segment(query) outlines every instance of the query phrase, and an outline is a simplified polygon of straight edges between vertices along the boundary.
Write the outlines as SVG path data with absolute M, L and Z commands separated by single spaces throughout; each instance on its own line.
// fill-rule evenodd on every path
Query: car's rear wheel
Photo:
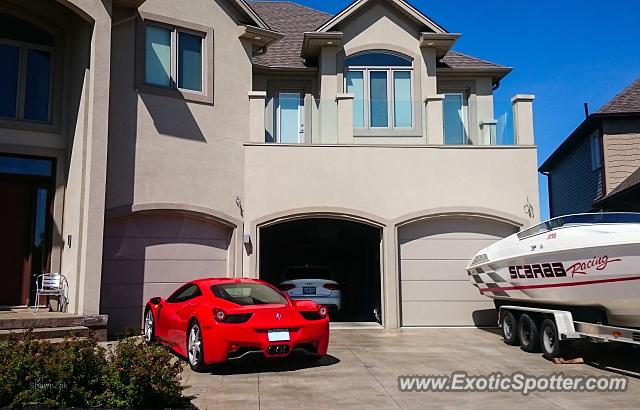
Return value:
M 187 341 L 188 359 L 191 369 L 197 372 L 205 371 L 206 367 L 204 360 L 204 347 L 201 329 L 198 322 L 195 320 L 190 323 L 187 335 Z
M 147 308 L 145 312 L 144 321 L 144 337 L 148 342 L 152 342 L 155 338 L 155 329 L 154 318 L 153 313 L 150 308 Z

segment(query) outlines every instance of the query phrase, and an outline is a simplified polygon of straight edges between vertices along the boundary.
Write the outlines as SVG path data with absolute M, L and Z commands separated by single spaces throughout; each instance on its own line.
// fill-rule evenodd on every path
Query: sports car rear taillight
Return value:
M 318 311 L 318 313 L 320 316 L 321 317 L 326 317 L 328 313 L 328 309 L 324 306 L 321 306 Z
M 325 284 L 324 283 L 323 287 L 330 290 L 338 290 L 340 289 L 338 284 L 334 284 L 329 283 Z
M 280 290 L 284 291 L 288 291 L 296 287 L 292 284 L 282 284 L 280 285 L 279 286 Z
M 225 312 L 222 309 L 214 308 L 213 313 L 216 320 L 216 321 L 221 322 L 225 322 L 225 320 L 227 316 Z
M 213 311 L 214 317 L 217 322 L 231 324 L 244 323 L 248 321 L 253 314 L 254 313 L 232 314 L 226 314 L 226 312 L 218 308 L 214 308 Z

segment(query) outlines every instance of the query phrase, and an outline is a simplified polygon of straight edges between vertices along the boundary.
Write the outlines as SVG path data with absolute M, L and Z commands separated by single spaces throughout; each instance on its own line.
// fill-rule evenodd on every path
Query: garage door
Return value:
M 483 219 L 453 218 L 444 218 L 419 221 L 403 226 L 399 231 L 402 326 L 462 326 L 475 325 L 480 326 L 495 325 L 495 315 L 492 302 L 487 298 L 480 295 L 476 288 L 469 282 L 465 268 L 478 251 L 499 239 L 514 233 L 516 229 L 510 225 Z
M 108 321 L 110 333 L 131 327 L 140 327 L 143 305 L 149 297 L 156 296 L 166 297 L 183 282 L 202 277 L 227 276 L 228 268 L 228 258 L 231 229 L 215 222 L 178 215 L 143 214 L 109 221 L 105 225 L 101 298 L 101 313 L 110 315 Z

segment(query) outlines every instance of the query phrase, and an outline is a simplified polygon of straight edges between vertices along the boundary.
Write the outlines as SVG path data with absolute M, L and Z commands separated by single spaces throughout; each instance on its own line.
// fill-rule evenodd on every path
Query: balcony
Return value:
M 310 95 L 302 97 L 297 93 L 280 93 L 278 97 L 268 98 L 265 92 L 256 91 L 249 93 L 250 123 L 250 143 L 288 144 L 339 145 L 377 144 L 392 145 L 510 146 L 534 146 L 532 105 L 534 97 L 530 95 L 516 95 L 507 102 L 494 101 L 492 97 L 473 97 L 457 103 L 447 96 L 435 95 L 427 98 L 423 101 L 404 102 L 370 101 L 355 101 L 352 94 L 337 94 L 335 100 L 315 99 Z

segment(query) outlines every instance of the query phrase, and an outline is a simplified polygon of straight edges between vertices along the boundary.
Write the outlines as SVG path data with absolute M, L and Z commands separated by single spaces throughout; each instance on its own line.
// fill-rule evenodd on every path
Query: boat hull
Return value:
M 594 245 L 578 248 L 568 248 L 560 246 L 548 246 L 546 251 L 538 243 L 535 250 L 532 244 L 528 243 L 526 253 L 491 261 L 467 268 L 472 283 L 484 295 L 506 305 L 510 302 L 568 306 L 591 307 L 605 311 L 609 325 L 640 327 L 640 245 L 636 243 L 622 243 L 599 246 Z

